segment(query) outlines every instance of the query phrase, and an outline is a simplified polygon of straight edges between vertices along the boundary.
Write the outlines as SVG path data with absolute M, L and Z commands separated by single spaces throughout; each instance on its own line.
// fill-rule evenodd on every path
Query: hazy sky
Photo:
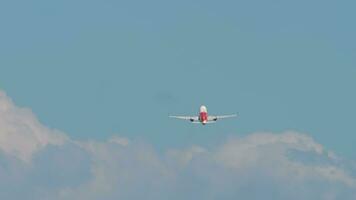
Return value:
M 314 139 L 316 143 L 348 160 L 356 160 L 355 144 L 356 140 L 356 91 L 356 50 L 355 1 L 347 0 L 337 1 L 321 0 L 281 1 L 277 0 L 229 1 L 165 1 L 161 0 L 145 1 L 103 1 L 79 0 L 47 1 L 43 0 L 27 1 L 0 1 L 0 89 L 15 102 L 16 106 L 30 108 L 37 117 L 41 126 L 57 129 L 72 141 L 105 141 L 114 136 L 149 144 L 161 156 L 170 149 L 183 149 L 198 146 L 215 149 L 226 144 L 232 138 L 242 138 L 247 141 L 251 133 L 268 132 L 276 135 L 291 131 Z M 195 115 L 203 103 L 211 114 L 224 114 L 239 113 L 239 118 L 225 120 L 210 126 L 199 126 L 168 118 L 169 114 L 182 115 Z M 1 144 L 8 144 L 9 140 L 3 140 Z M 8 127 L 5 119 L 3 126 Z

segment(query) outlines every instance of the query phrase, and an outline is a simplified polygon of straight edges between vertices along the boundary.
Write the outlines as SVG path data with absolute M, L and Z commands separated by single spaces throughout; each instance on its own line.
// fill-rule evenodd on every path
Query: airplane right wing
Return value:
M 181 119 L 184 120 L 188 120 L 194 123 L 194 122 L 198 122 L 199 120 L 200 119 L 196 116 L 168 116 L 171 118 Z
M 216 120 L 221 119 L 234 117 L 238 116 L 235 114 L 231 114 L 233 115 L 228 115 L 214 116 L 208 116 L 208 121 L 218 121 Z

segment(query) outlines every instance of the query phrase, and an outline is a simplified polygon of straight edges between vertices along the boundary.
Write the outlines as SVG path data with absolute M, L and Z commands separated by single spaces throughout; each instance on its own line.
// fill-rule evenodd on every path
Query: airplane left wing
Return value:
M 208 116 L 208 121 L 217 121 L 218 119 L 222 119 L 235 117 L 238 115 L 234 114 L 231 114 L 233 115 L 227 115 L 213 116 Z
M 171 118 L 181 119 L 184 120 L 188 120 L 192 122 L 196 122 L 200 120 L 199 119 L 197 116 L 168 116 Z

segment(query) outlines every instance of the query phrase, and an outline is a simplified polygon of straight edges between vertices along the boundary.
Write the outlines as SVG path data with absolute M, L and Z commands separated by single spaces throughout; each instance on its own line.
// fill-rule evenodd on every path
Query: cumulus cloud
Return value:
M 64 143 L 67 139 L 66 135 L 56 130 L 52 130 L 46 127 L 41 124 L 30 110 L 25 108 L 20 108 L 14 105 L 11 99 L 2 91 L 0 91 L 0 149 L 4 152 L 8 154 L 12 155 L 24 161 L 30 161 L 32 156 L 35 152 L 49 144 L 60 145 Z
M 124 137 L 114 136 L 106 141 L 75 141 L 59 131 L 50 129 L 41 124 L 29 109 L 16 107 L 4 92 L 0 92 L 0 199 L 93 199 L 219 199 L 314 199 L 326 200 L 339 199 L 356 199 L 356 170 L 354 162 L 343 159 L 316 142 L 308 135 L 296 132 L 272 133 L 256 133 L 243 137 L 228 138 L 221 144 L 211 148 L 207 148 L 197 145 L 183 149 L 168 149 L 163 153 L 156 152 L 153 146 L 142 141 L 130 140 Z

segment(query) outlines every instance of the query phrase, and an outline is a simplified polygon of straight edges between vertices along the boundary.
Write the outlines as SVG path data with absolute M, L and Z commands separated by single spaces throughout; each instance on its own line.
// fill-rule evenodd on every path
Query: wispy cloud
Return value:
M 11 100 L 4 92 L 0 92 L 0 199 L 278 199 L 321 199 L 325 200 L 338 199 L 356 199 L 356 187 L 355 166 L 352 162 L 338 156 L 313 140 L 310 136 L 296 132 L 272 133 L 255 133 L 245 137 L 230 138 L 220 145 L 209 149 L 198 145 L 183 149 L 169 149 L 164 153 L 159 153 L 149 144 L 122 137 L 115 136 L 103 142 L 95 141 L 79 141 L 71 139 L 65 134 L 59 131 L 50 129 L 41 124 L 30 110 L 15 106 Z

